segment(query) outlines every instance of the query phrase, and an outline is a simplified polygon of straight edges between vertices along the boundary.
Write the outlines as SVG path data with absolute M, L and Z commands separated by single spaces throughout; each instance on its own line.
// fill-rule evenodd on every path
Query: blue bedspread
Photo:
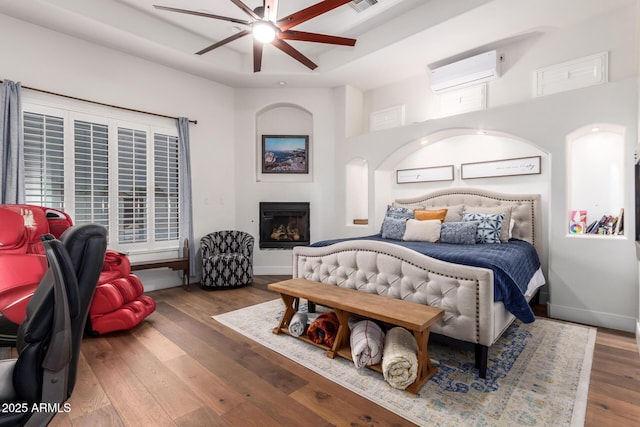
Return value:
M 343 241 L 364 239 L 391 243 L 403 246 L 433 258 L 448 262 L 491 269 L 494 274 L 494 301 L 503 301 L 506 308 L 520 320 L 526 323 L 534 322 L 535 317 L 524 295 L 527 289 L 528 284 L 536 271 L 540 268 L 540 262 L 536 250 L 530 243 L 516 239 L 510 239 L 507 243 L 488 244 L 462 245 L 408 241 L 402 241 L 383 239 L 380 234 L 364 237 L 329 240 L 317 242 L 309 245 L 319 247 L 326 246 Z

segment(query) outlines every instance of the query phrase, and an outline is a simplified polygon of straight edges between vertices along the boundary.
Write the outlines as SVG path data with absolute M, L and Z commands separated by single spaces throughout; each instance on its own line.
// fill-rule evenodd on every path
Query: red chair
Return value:
M 40 236 L 44 234 L 52 234 L 57 238 L 73 224 L 69 215 L 60 210 L 32 205 L 0 205 L 0 344 L 14 345 L 18 326 L 26 317 L 26 306 L 47 268 L 47 264 Z M 86 323 L 86 332 L 94 335 L 133 328 L 154 311 L 156 306 L 152 298 L 143 295 L 144 289 L 139 279 L 131 273 L 129 260 L 126 255 L 112 250 L 108 250 L 89 311 L 89 317 Z

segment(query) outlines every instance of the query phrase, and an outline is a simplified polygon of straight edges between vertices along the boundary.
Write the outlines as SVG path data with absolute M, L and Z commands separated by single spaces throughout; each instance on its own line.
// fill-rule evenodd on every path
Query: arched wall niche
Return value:
M 275 103 L 266 106 L 256 112 L 256 125 L 255 148 L 256 182 L 313 182 L 313 164 L 314 160 L 313 151 L 313 114 L 305 108 L 299 105 L 291 103 Z M 309 135 L 308 159 L 309 174 L 262 174 L 262 135 Z
M 369 216 L 368 209 L 369 202 L 368 167 L 368 161 L 363 158 L 354 158 L 347 163 L 345 175 L 346 179 L 346 191 L 345 210 L 347 221 L 347 226 L 358 226 L 367 225 Z
M 625 197 L 626 187 L 624 182 L 625 170 L 625 127 L 607 123 L 593 123 L 575 130 L 566 136 L 567 150 L 567 165 L 566 169 L 568 222 L 566 232 L 573 236 L 602 237 L 596 228 L 595 233 L 585 234 L 587 225 L 600 220 L 605 216 L 615 218 L 620 216 L 620 211 L 625 205 Z M 607 232 L 607 237 L 620 236 L 614 232 L 618 229 L 617 222 L 610 231 L 607 225 L 600 227 L 600 232 Z M 572 215 L 577 211 L 582 211 L 584 216 L 584 223 L 580 221 L 579 215 Z
M 374 225 L 374 229 L 379 230 L 383 220 L 387 205 L 395 199 L 413 197 L 441 189 L 459 187 L 472 187 L 507 193 L 530 193 L 541 194 L 542 202 L 542 214 L 543 236 L 548 236 L 551 159 L 549 153 L 534 143 L 514 135 L 496 131 L 481 131 L 473 129 L 448 129 L 418 138 L 404 145 L 383 160 L 373 172 L 369 208 L 373 214 L 369 216 L 369 222 Z M 467 179 L 461 179 L 460 164 L 525 157 L 541 156 L 541 174 Z M 402 169 L 445 166 L 453 165 L 454 179 L 450 181 L 423 182 L 398 184 L 396 180 L 396 170 Z M 541 259 L 545 272 L 548 249 L 546 244 Z

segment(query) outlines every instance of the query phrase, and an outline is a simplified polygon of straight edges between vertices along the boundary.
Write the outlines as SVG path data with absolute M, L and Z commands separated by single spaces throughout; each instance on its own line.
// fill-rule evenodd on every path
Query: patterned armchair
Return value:
M 200 242 L 202 258 L 202 286 L 206 288 L 218 289 L 222 288 L 226 289 L 245 285 L 251 282 L 253 278 L 252 258 L 254 242 L 254 238 L 250 234 L 240 231 L 226 230 L 214 232 L 204 236 Z

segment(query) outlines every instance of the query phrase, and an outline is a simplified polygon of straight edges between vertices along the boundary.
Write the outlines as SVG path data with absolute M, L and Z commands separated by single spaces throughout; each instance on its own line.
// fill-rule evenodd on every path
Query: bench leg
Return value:
M 427 347 L 430 330 L 428 329 L 422 332 L 418 331 L 412 331 L 418 345 L 418 353 L 417 358 L 418 364 L 418 368 L 416 380 L 406 388 L 406 391 L 415 394 L 417 394 L 423 386 L 431 377 L 437 373 L 438 369 L 432 364 L 429 356 Z
M 275 334 L 279 334 L 283 329 L 287 329 L 293 316 L 296 312 L 294 306 L 294 302 L 295 298 L 291 296 L 282 294 L 281 295 L 285 308 L 285 312 L 283 314 L 278 326 L 271 331 Z

